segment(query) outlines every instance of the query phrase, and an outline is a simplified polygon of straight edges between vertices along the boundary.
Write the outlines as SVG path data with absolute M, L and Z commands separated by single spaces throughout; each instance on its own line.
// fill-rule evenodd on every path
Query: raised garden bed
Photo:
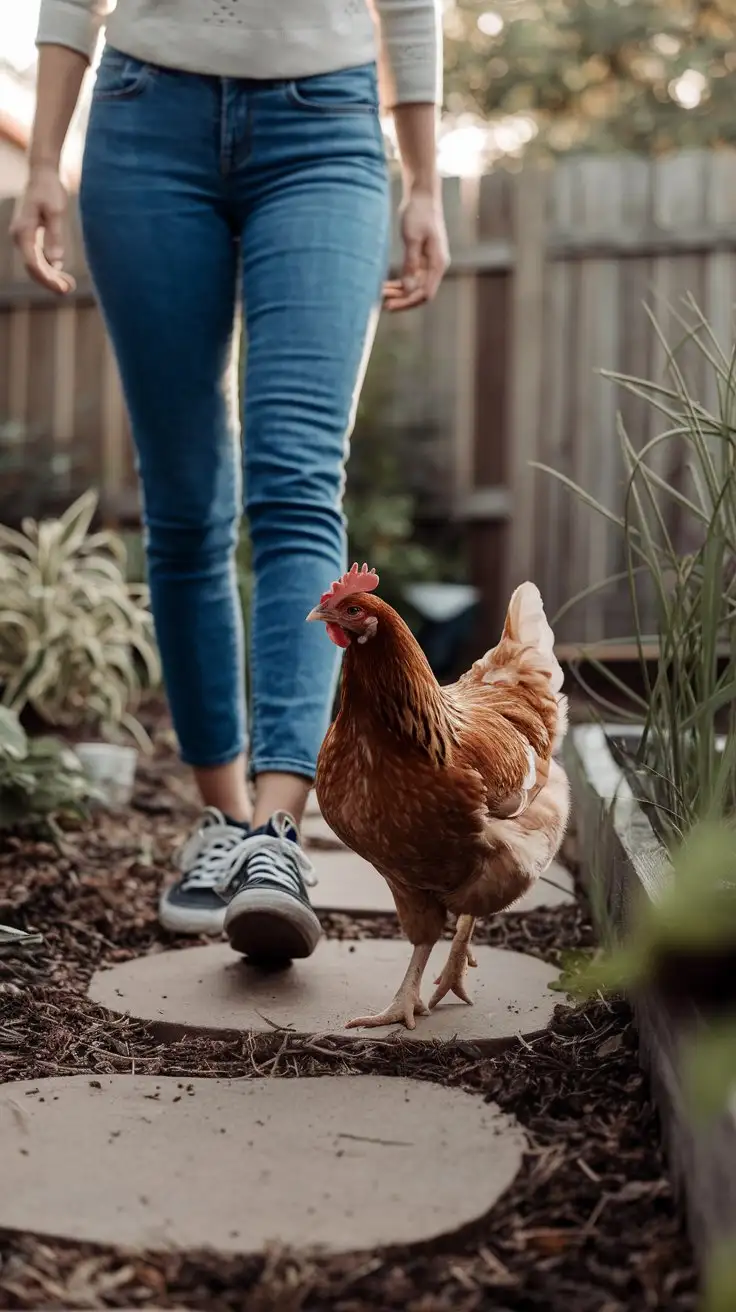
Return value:
M 679 968 L 657 986 L 641 990 L 633 1000 L 639 1038 L 640 1057 L 649 1074 L 652 1090 L 659 1109 L 673 1178 L 684 1199 L 692 1238 L 701 1263 L 717 1241 L 736 1234 L 736 1097 L 722 1117 L 704 1128 L 694 1125 L 686 1113 L 682 1072 L 682 1046 L 696 1027 L 709 1025 L 709 1013 L 703 1005 L 702 962 L 679 962 Z M 577 819 L 582 882 L 586 886 L 598 931 L 604 942 L 615 942 L 627 935 L 644 903 L 658 901 L 672 878 L 672 868 L 666 850 L 611 748 L 615 738 L 635 736 L 637 730 L 581 724 L 570 733 L 565 748 Z M 722 979 L 722 994 L 733 996 L 733 977 Z

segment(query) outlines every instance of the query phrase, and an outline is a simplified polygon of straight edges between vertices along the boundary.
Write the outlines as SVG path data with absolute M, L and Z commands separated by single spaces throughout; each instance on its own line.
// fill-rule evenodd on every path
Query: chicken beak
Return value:
M 320 606 L 317 606 L 312 609 L 306 617 L 306 622 L 321 621 L 326 621 L 327 617 Z

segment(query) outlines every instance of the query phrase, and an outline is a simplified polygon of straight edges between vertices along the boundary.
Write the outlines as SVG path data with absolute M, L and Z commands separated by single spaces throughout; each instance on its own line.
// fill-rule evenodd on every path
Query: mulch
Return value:
M 98 966 L 193 943 L 162 935 L 155 918 L 156 898 L 174 849 L 197 813 L 194 795 L 174 757 L 170 733 L 158 721 L 156 759 L 142 764 L 133 807 L 121 816 L 102 815 L 63 836 L 61 853 L 52 843 L 0 834 L 0 921 L 45 933 L 45 947 L 27 958 L 0 958 L 0 1082 L 57 1075 L 139 1074 L 254 1078 L 378 1073 L 423 1079 L 466 1089 L 514 1114 L 526 1130 L 530 1147 L 518 1177 L 489 1214 L 473 1226 L 432 1245 L 327 1258 L 278 1250 L 251 1257 L 139 1253 L 8 1233 L 0 1234 L 0 1309 L 187 1308 L 227 1312 L 451 1312 L 639 1312 L 648 1309 L 694 1312 L 697 1302 L 693 1256 L 664 1167 L 657 1120 L 639 1064 L 631 1015 L 624 1001 L 599 999 L 577 1008 L 560 1003 L 548 1033 L 492 1057 L 468 1044 L 423 1046 L 360 1037 L 347 1046 L 321 1036 L 303 1040 L 284 1034 L 224 1040 L 191 1038 L 163 1045 L 138 1021 L 111 1015 L 83 996 L 89 976 Z M 594 944 L 591 925 L 583 902 L 579 905 L 505 916 L 482 927 L 477 940 L 530 953 L 560 966 L 567 952 Z M 397 936 L 392 917 L 324 916 L 326 933 L 340 937 Z

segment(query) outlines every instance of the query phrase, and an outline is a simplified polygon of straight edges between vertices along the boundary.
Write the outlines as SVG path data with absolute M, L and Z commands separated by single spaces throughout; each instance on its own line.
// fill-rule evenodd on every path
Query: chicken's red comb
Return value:
M 329 590 L 320 599 L 321 605 L 330 602 L 337 602 L 354 593 L 374 591 L 379 585 L 379 577 L 375 571 L 371 569 L 365 564 L 359 569 L 358 564 L 354 563 L 350 570 L 332 584 Z

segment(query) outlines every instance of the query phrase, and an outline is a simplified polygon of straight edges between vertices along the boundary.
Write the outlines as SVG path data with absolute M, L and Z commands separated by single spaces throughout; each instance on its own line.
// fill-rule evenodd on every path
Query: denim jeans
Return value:
M 237 81 L 177 72 L 141 63 L 108 47 L 99 72 L 89 120 L 81 192 L 82 223 L 88 261 L 118 362 L 135 443 L 142 493 L 152 605 L 174 723 L 184 761 L 203 768 L 231 761 L 247 746 L 242 631 L 234 558 L 244 487 L 253 558 L 251 771 L 291 771 L 311 778 L 332 705 L 338 652 L 305 616 L 346 563 L 342 502 L 347 441 L 375 323 L 387 257 L 388 183 L 373 65 L 292 81 Z M 242 468 L 230 382 L 234 330 L 241 301 L 246 325 Z

